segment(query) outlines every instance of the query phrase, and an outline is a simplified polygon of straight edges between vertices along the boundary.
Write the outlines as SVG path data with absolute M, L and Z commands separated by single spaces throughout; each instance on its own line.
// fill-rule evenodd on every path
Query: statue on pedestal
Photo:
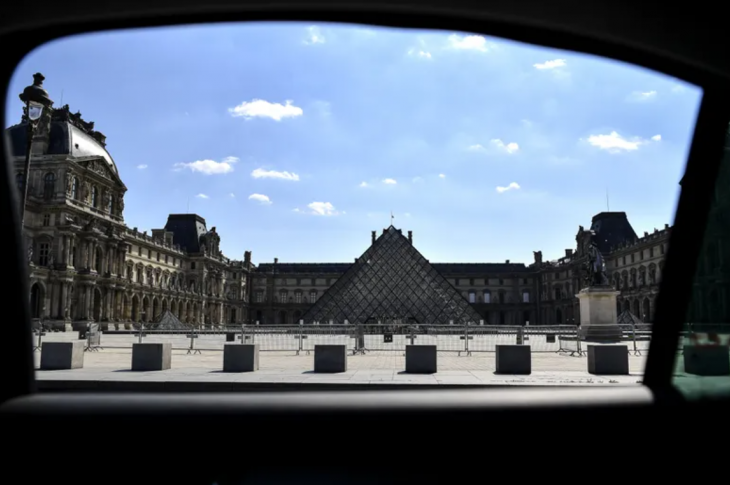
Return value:
M 586 264 L 588 275 L 587 280 L 588 286 L 601 286 L 608 285 L 609 283 L 605 270 L 605 263 L 595 238 L 595 232 L 591 231 L 590 243 L 587 249 L 587 260 Z

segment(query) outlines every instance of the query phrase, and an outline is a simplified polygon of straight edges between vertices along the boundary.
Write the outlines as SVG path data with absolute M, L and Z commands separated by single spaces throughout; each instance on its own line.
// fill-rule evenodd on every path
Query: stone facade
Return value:
M 30 271 L 31 311 L 35 322 L 59 329 L 79 328 L 91 322 L 101 323 L 103 328 L 129 328 L 132 322 L 153 322 L 167 309 L 184 322 L 197 325 L 241 324 L 247 321 L 248 274 L 252 268 L 249 252 L 245 262 L 227 259 L 219 250 L 220 237 L 214 228 L 207 230 L 205 220 L 194 214 L 170 215 L 166 228 L 143 233 L 124 224 L 124 196 L 127 190 L 105 145 L 105 137 L 77 113 L 73 114 L 65 107 L 45 110 L 33 137 L 24 233 L 27 245 Z M 5 131 L 11 142 L 15 178 L 21 200 L 25 181 L 24 164 L 27 141 L 27 117 Z

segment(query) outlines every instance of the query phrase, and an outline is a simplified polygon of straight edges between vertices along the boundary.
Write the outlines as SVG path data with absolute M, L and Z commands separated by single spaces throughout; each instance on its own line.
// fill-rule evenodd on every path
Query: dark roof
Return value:
M 312 274 L 331 273 L 344 273 L 353 263 L 277 263 L 276 265 L 272 263 L 262 263 L 257 266 L 257 272 L 266 273 L 271 273 L 275 266 L 277 274 L 304 274 L 308 273 Z
M 302 318 L 307 323 L 333 321 L 340 324 L 346 321 L 350 323 L 393 322 L 430 324 L 477 323 L 481 318 L 464 296 L 460 293 L 431 265 L 399 230 L 390 226 L 336 282 L 315 303 Z
M 116 164 L 107 150 L 98 141 L 69 122 L 63 121 L 51 121 L 50 128 L 49 143 L 47 155 L 67 155 L 74 158 L 92 157 L 97 156 L 105 159 L 114 172 L 118 174 Z M 6 129 L 6 135 L 10 138 L 11 152 L 14 157 L 25 157 L 27 142 L 27 123 L 22 123 Z
M 341 274 L 347 271 L 354 263 L 278 263 L 275 265 L 272 263 L 262 263 L 257 266 L 256 272 L 261 273 L 271 273 L 276 265 L 276 274 Z M 521 263 L 431 263 L 439 272 L 445 275 L 462 274 L 483 274 L 498 273 L 521 272 L 529 272 L 530 268 Z
M 170 214 L 164 229 L 173 233 L 173 244 L 178 245 L 187 252 L 192 254 L 200 252 L 200 240 L 201 236 L 207 233 L 206 223 L 205 219 L 196 214 Z
M 459 274 L 473 274 L 506 273 L 524 273 L 531 270 L 522 263 L 430 263 L 442 274 L 448 275 Z M 332 273 L 341 274 L 348 270 L 353 263 L 276 263 L 276 274 L 319 274 Z M 256 273 L 271 273 L 274 268 L 274 263 L 261 263 L 256 268 Z
M 592 218 L 591 230 L 595 232 L 599 251 L 604 254 L 609 253 L 611 249 L 625 243 L 632 243 L 638 238 L 630 223 L 625 212 L 601 212 Z
M 467 274 L 504 273 L 513 272 L 525 272 L 530 270 L 524 263 L 432 263 L 433 266 L 443 274 L 458 274 L 462 273 Z

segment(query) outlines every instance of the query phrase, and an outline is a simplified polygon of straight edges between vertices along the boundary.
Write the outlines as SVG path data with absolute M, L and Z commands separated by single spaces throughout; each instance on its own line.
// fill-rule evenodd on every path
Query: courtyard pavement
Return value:
M 402 350 L 369 352 L 365 355 L 348 355 L 347 372 L 335 374 L 316 374 L 312 372 L 314 355 L 292 350 L 264 351 L 260 352 L 260 370 L 252 373 L 222 373 L 224 336 L 196 345 L 202 349 L 200 354 L 187 354 L 188 339 L 181 337 L 164 337 L 146 338 L 145 341 L 169 341 L 173 342 L 172 368 L 164 371 L 148 372 L 131 372 L 131 345 L 139 340 L 129 335 L 105 335 L 102 341 L 103 349 L 84 353 L 84 367 L 80 369 L 55 371 L 35 371 L 40 387 L 62 387 L 75 381 L 77 386 L 94 381 L 111 385 L 115 383 L 148 383 L 190 383 L 200 382 L 238 385 L 244 387 L 248 384 L 298 384 L 375 385 L 521 386 L 596 386 L 638 385 L 642 379 L 646 352 L 640 355 L 629 354 L 630 375 L 612 376 L 597 376 L 587 373 L 587 357 L 554 352 L 532 352 L 532 375 L 495 375 L 495 353 L 482 351 L 459 355 L 458 351 L 438 352 L 438 373 L 426 375 L 404 374 L 405 358 Z M 73 334 L 49 334 L 45 341 L 71 340 Z M 40 362 L 40 352 L 35 352 L 36 369 Z

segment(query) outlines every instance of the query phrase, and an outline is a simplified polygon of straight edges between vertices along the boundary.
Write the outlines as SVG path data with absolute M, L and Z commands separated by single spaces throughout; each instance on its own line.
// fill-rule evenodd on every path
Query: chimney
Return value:
M 647 237 L 649 234 L 646 230 L 644 233 L 644 237 Z
M 374 244 L 376 240 L 376 231 L 371 231 L 371 244 Z
M 664 228 L 665 230 L 669 229 L 669 224 L 665 224 Z
M 413 241 L 412 236 L 412 231 L 408 231 L 408 239 L 411 244 L 412 244 Z
M 251 261 L 251 251 L 245 251 L 244 254 L 244 262 L 246 265 L 250 265 Z
M 278 264 L 278 258 L 274 258 L 274 263 L 275 265 Z
M 573 250 L 571 249 L 565 249 L 565 257 L 572 257 L 573 254 Z
M 508 259 L 509 260 L 505 260 L 505 264 L 510 264 L 510 260 Z
M 535 251 L 533 252 L 534 256 L 534 262 L 537 264 L 542 264 L 542 252 L 540 251 Z

